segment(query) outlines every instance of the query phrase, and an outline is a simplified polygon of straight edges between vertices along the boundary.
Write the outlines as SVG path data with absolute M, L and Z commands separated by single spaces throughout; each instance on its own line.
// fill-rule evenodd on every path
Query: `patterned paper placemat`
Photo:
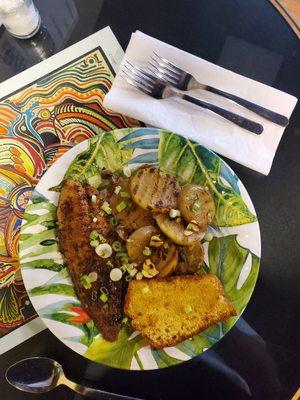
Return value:
M 102 100 L 110 87 L 117 68 L 123 55 L 122 50 L 111 30 L 107 27 L 0 85 L 1 98 L 0 103 L 0 354 L 15 346 L 45 328 L 32 307 L 23 284 L 18 261 L 18 248 L 19 230 L 24 209 L 34 187 L 50 165 L 75 144 L 101 132 L 119 128 L 138 125 L 135 120 L 105 110 L 102 106 Z

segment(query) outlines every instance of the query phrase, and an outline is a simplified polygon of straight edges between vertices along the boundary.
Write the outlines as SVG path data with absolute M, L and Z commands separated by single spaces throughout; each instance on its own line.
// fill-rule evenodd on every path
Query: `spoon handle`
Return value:
M 64 376 L 60 379 L 59 385 L 60 384 L 62 384 L 68 387 L 77 393 L 91 398 L 93 399 L 102 400 L 143 400 L 141 399 L 135 398 L 117 394 L 111 393 L 97 389 L 86 387 L 77 383 L 73 382 Z

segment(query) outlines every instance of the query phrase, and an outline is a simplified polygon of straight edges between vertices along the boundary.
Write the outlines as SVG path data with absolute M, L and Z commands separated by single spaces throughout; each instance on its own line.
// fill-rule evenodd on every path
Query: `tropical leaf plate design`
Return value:
M 259 227 L 253 205 L 243 185 L 231 169 L 217 155 L 200 145 L 174 133 L 162 130 L 149 128 L 130 128 L 107 132 L 79 144 L 62 156 L 47 172 L 36 187 L 32 197 L 26 208 L 20 236 L 20 261 L 24 282 L 33 305 L 49 329 L 70 348 L 90 359 L 114 367 L 125 369 L 145 370 L 162 368 L 177 364 L 201 354 L 224 336 L 244 310 L 252 294 L 259 270 L 260 254 L 260 238 Z M 176 346 L 160 350 L 152 350 L 145 342 L 138 332 L 131 333 L 130 326 L 124 325 L 119 335 L 118 340 L 112 343 L 105 341 L 94 326 L 93 322 L 81 307 L 73 288 L 63 256 L 59 250 L 57 234 L 56 211 L 59 196 L 60 184 L 64 176 L 79 179 L 93 178 L 102 166 L 116 171 L 126 164 L 134 168 L 145 163 L 158 165 L 163 170 L 175 174 L 181 184 L 192 182 L 208 186 L 213 196 L 216 207 L 216 215 L 209 230 L 213 235 L 212 241 L 204 243 L 206 258 L 207 271 L 217 275 L 223 283 L 226 295 L 234 304 L 239 315 L 216 325 Z

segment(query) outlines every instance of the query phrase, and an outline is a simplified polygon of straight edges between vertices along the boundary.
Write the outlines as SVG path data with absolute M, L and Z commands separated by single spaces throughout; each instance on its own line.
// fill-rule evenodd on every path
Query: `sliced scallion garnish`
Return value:
M 118 252 L 122 252 L 123 248 L 123 247 L 120 241 L 115 241 L 112 243 L 112 247 L 114 251 Z
M 118 194 L 123 198 L 130 198 L 130 193 L 126 191 L 122 191 Z
M 110 218 L 110 223 L 111 225 L 116 226 L 118 225 L 118 219 L 114 216 Z
M 108 202 L 106 201 L 105 200 L 101 207 L 101 209 L 107 213 L 107 214 L 111 214 L 112 212 L 111 208 Z
M 100 299 L 103 303 L 107 303 L 108 299 L 108 296 L 104 293 L 102 293 L 100 297 Z
M 123 201 L 121 201 L 118 205 L 117 203 L 116 209 L 119 213 L 123 211 L 125 208 L 126 210 L 127 204 Z

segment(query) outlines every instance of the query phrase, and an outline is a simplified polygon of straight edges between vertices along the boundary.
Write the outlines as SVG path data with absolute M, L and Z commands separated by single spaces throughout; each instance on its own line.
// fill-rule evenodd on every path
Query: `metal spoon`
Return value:
M 142 400 L 136 398 L 115 394 L 96 389 L 86 387 L 69 380 L 64 373 L 61 365 L 56 361 L 52 359 L 43 357 L 33 357 L 19 361 L 8 368 L 6 372 L 6 379 L 11 385 L 22 391 L 33 393 L 44 393 L 50 391 L 61 384 L 67 386 L 79 394 L 95 399 L 108 400 Z

